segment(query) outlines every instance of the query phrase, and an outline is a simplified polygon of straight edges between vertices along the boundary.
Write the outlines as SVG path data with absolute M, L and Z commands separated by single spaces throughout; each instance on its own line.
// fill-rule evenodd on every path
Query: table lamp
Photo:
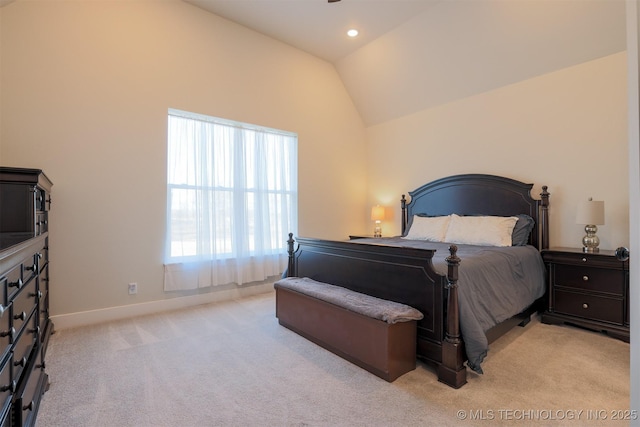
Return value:
M 581 203 L 578 206 L 576 218 L 576 223 L 581 224 L 585 224 L 585 230 L 586 234 L 582 240 L 584 252 L 591 253 L 599 252 L 599 239 L 596 235 L 597 229 L 597 225 L 604 225 L 604 201 L 593 201 L 591 197 L 589 200 Z
M 385 212 L 385 208 L 378 205 L 373 207 L 371 211 L 371 220 L 375 221 L 374 237 L 382 237 L 381 232 L 381 221 L 384 220 Z

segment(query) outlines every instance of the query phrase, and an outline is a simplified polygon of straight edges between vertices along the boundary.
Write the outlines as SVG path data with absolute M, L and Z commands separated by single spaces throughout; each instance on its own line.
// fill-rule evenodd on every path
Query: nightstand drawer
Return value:
M 598 268 L 567 265 L 555 265 L 554 275 L 553 280 L 554 286 L 575 288 L 581 290 L 587 290 L 601 292 L 620 296 L 624 296 L 624 271 L 620 271 Z
M 622 299 L 591 295 L 568 291 L 558 290 L 554 290 L 555 304 L 555 312 L 567 314 L 584 318 L 622 324 L 624 315 L 624 300 Z
M 625 269 L 625 263 L 617 260 L 614 256 L 612 251 L 603 250 L 597 253 L 585 253 L 578 249 L 568 249 L 558 248 L 561 250 L 544 250 L 543 255 L 546 260 L 558 264 L 597 267 L 612 269 Z

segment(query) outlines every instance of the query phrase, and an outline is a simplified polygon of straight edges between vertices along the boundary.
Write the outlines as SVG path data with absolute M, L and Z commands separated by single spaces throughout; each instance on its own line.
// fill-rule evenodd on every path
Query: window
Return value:
M 167 211 L 167 233 L 165 265 L 165 290 L 189 289 L 228 283 L 240 284 L 264 279 L 282 273 L 287 261 L 286 243 L 289 232 L 297 232 L 297 134 L 170 109 L 168 116 Z

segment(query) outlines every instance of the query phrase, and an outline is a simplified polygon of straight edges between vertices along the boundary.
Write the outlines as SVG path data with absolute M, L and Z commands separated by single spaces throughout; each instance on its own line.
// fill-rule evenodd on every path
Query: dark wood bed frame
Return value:
M 362 293 L 412 306 L 421 311 L 425 316 L 418 324 L 416 353 L 420 359 L 435 366 L 439 381 L 457 389 L 466 383 L 467 373 L 464 364 L 466 357 L 460 331 L 457 287 L 459 259 L 454 244 L 449 248 L 450 254 L 447 258 L 448 272 L 444 275 L 435 271 L 432 262 L 435 251 L 405 247 L 304 238 L 294 239 L 290 233 L 288 276 L 308 277 L 318 281 L 335 284 Z M 403 235 L 410 225 L 414 214 L 445 215 L 455 213 L 461 215 L 491 215 L 506 216 L 526 214 L 534 218 L 536 224 L 530 236 L 530 244 L 541 250 L 548 248 L 549 235 L 548 218 L 549 196 L 546 185 L 542 187 L 541 200 L 533 199 L 530 194 L 533 185 L 494 175 L 468 174 L 441 178 L 408 193 L 411 198 L 409 204 L 403 194 L 401 201 Z M 490 343 L 518 324 L 525 325 L 533 313 L 543 307 L 544 297 L 534 303 L 525 311 L 497 325 L 486 333 Z

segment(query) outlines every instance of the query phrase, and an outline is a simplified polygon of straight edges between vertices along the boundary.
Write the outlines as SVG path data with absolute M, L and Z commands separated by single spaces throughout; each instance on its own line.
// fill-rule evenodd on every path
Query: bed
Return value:
M 289 236 L 289 262 L 286 275 L 290 277 L 306 277 L 376 297 L 408 305 L 419 310 L 425 316 L 418 322 L 416 352 L 419 359 L 435 366 L 440 381 L 456 389 L 467 383 L 467 367 L 482 374 L 481 364 L 491 342 L 518 324 L 524 326 L 534 312 L 544 308 L 545 279 L 544 268 L 539 251 L 548 247 L 548 220 L 549 194 L 545 185 L 538 200 L 530 195 L 533 185 L 500 176 L 480 174 L 465 174 L 438 179 L 409 192 L 410 201 L 403 195 L 401 201 L 402 236 L 390 238 L 335 241 Z M 444 217 L 512 217 L 518 215 L 530 218 L 529 231 L 520 245 L 511 247 L 483 246 L 472 244 L 412 240 L 417 225 Z M 490 287 L 487 291 L 475 283 L 483 267 L 503 274 L 489 279 Z M 532 289 L 517 292 L 517 303 L 512 302 L 514 285 L 523 276 L 534 277 Z M 497 254 L 498 264 L 477 257 L 477 252 Z M 483 313 L 474 313 L 478 305 Z M 474 316 L 482 319 L 478 323 Z

